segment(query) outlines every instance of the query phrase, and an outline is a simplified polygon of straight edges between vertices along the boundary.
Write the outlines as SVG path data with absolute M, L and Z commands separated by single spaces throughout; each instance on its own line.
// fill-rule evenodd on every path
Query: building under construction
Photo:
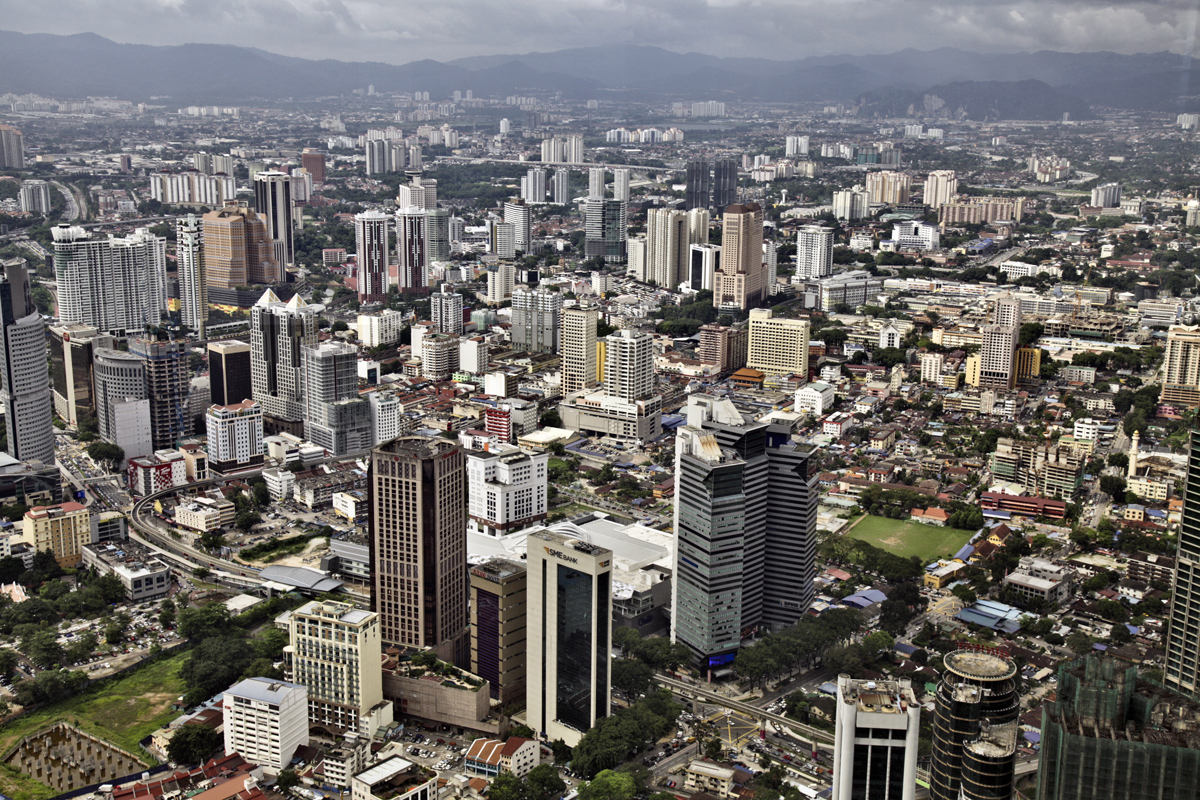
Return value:
M 1197 798 L 1200 787 L 1200 705 L 1160 687 L 1138 679 L 1136 668 L 1106 657 L 1090 656 L 1059 667 L 1056 701 L 1044 704 L 1037 797 L 1063 800 L 1180 800 Z

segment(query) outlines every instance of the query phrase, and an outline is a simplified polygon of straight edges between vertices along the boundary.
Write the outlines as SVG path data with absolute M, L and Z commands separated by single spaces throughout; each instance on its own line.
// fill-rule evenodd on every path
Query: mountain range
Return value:
M 1200 109 L 1200 69 L 1189 59 L 1168 52 L 1128 55 L 1107 52 L 986 54 L 948 48 L 926 51 L 908 49 L 881 55 L 817 56 L 785 61 L 756 58 L 726 58 L 633 45 L 610 45 L 536 53 L 474 57 L 442 62 L 424 60 L 401 64 L 302 59 L 244 47 L 202 44 L 155 46 L 116 43 L 94 34 L 59 35 L 0 32 L 0 92 L 33 93 L 62 98 L 112 96 L 135 101 L 168 96 L 175 105 L 219 103 L 244 104 L 290 98 L 298 101 L 343 94 L 373 84 L 379 92 L 427 90 L 434 99 L 468 88 L 480 96 L 554 91 L 570 99 L 662 100 L 757 100 L 771 102 L 858 102 L 878 114 L 936 106 L 963 118 L 1059 119 L 1064 112 L 1085 119 L 1088 106 L 1167 111 Z M 941 103 L 924 101 L 931 94 Z

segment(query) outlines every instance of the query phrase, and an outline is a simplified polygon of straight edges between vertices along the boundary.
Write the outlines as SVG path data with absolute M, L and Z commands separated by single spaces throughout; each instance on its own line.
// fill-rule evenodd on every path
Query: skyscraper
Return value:
M 747 423 L 730 400 L 693 394 L 686 409 L 688 423 L 676 437 L 675 528 L 678 545 L 673 591 L 672 640 L 688 645 L 703 668 L 717 668 L 732 661 L 745 633 L 765 624 L 777 628 L 792 624 L 806 612 L 812 601 L 816 542 L 814 538 L 818 492 L 816 472 L 808 464 L 812 449 L 791 443 L 789 427 L 777 424 Z
M 1190 440 L 1186 478 L 1183 491 L 1184 506 L 1176 553 L 1176 569 L 1173 581 L 1170 609 L 1171 618 L 1166 637 L 1164 683 L 1167 687 L 1190 697 L 1200 696 L 1200 649 L 1196 646 L 1200 628 L 1200 429 L 1193 427 L 1190 432 Z
M 188 397 L 191 373 L 186 346 L 183 342 L 161 341 L 143 338 L 129 338 L 129 352 L 145 361 L 146 396 L 150 401 L 152 439 L 155 450 L 175 447 L 179 439 L 192 435 L 193 427 L 192 415 L 188 411 Z
M 312 175 L 314 184 L 322 184 L 326 182 L 326 158 L 325 154 L 310 148 L 305 148 L 301 155 L 301 166 Z
M 571 202 L 570 181 L 570 170 L 565 168 L 559 168 L 554 171 L 552 179 L 552 202 L 559 205 L 566 205 Z
M 489 234 L 489 251 L 505 261 L 510 261 L 515 257 L 516 249 L 516 227 L 513 223 L 495 220 L 490 220 L 487 225 Z
M 465 668 L 470 665 L 466 540 L 467 516 L 465 461 L 459 445 L 444 439 L 403 435 L 372 450 L 369 470 L 372 594 L 372 610 L 380 615 L 382 641 L 400 646 L 435 649 L 438 657 Z
M 560 328 L 562 317 L 563 296 L 560 292 L 539 286 L 535 289 L 524 287 L 516 287 L 512 294 L 512 316 L 511 339 L 513 348 L 520 351 L 554 353 L 559 352 Z
M 604 385 L 606 394 L 630 402 L 640 400 L 655 394 L 656 378 L 654 367 L 654 343 L 652 335 L 625 328 L 613 333 L 605 339 Z
M 562 377 L 562 392 L 564 396 L 594 384 L 597 371 L 596 365 L 597 353 L 597 330 L 598 312 L 590 309 L 571 308 L 562 311 L 562 329 L 560 347 L 560 354 Z
M 1021 321 L 1020 300 L 1008 295 L 996 299 L 993 315 L 993 324 L 984 326 L 982 346 L 979 355 L 979 387 L 1008 390 L 1014 387 L 1016 378 L 1015 357 L 1018 346 Z
M 733 159 L 719 159 L 713 163 L 712 194 L 712 206 L 718 209 L 723 209 L 738 201 L 738 162 Z
M 837 681 L 836 727 L 834 756 L 833 800 L 912 800 L 915 796 L 917 763 L 919 755 L 920 708 L 909 679 L 868 681 L 841 675 Z
M 1020 697 L 1018 691 L 1016 667 L 1005 651 L 976 646 L 966 645 L 944 656 L 944 668 L 937 690 L 933 735 L 930 795 L 934 800 L 994 800 L 1011 797 L 1014 786 L 1015 757 L 1019 734 Z
M 258 404 L 250 399 L 233 405 L 212 405 L 207 408 L 204 415 L 207 438 L 208 465 L 211 470 L 223 475 L 235 472 L 261 469 L 264 463 L 263 442 L 263 420 L 262 411 Z
M 588 169 L 589 175 L 589 186 L 588 197 L 604 198 L 606 194 L 605 186 L 606 184 L 606 171 L 604 167 L 593 167 Z
M 441 291 L 431 294 L 431 319 L 437 332 L 458 335 L 463 334 L 463 296 L 451 289 L 449 285 L 442 285 Z
M 429 262 L 444 262 L 449 260 L 451 254 L 450 213 L 448 209 L 426 209 L 427 255 Z
M 614 188 L 613 193 L 614 199 L 620 200 L 627 203 L 631 200 L 630 191 L 630 170 L 627 168 L 617 168 L 613 170 L 613 184 Z
M 606 263 L 623 263 L 626 259 L 626 242 L 628 234 L 626 219 L 626 205 L 623 201 L 598 197 L 589 197 L 586 202 L 584 211 L 585 223 L 585 254 L 588 259 L 602 257 Z
M 46 361 L 46 340 L 45 325 L 32 299 L 31 285 L 24 259 L 11 259 L 0 264 L 0 403 L 3 407 L 8 454 L 21 461 L 36 460 L 48 465 L 55 463 L 53 408 L 49 370 Z
M 866 189 L 870 197 L 870 202 L 892 205 L 908 202 L 910 198 L 911 176 L 894 170 L 879 171 L 869 172 L 866 177 Z
M 1200 326 L 1171 326 L 1168 331 L 1164 361 L 1165 375 L 1160 399 L 1163 403 L 1184 405 L 1190 407 L 1200 406 Z
M 369 400 L 358 395 L 357 349 L 343 341 L 328 341 L 315 346 L 302 346 L 304 393 L 304 436 L 336 457 L 365 452 L 373 445 L 370 407 Z
M 154 450 L 150 418 L 151 412 L 145 375 L 146 365 L 144 360 L 135 354 L 106 348 L 96 348 L 93 362 L 96 412 L 99 434 L 102 439 L 122 448 L 127 459 L 149 454 Z
M 23 139 L 21 131 L 11 126 L 0 124 L 0 168 L 9 169 L 25 169 L 25 160 L 23 150 Z
M 276 171 L 261 171 L 254 176 L 255 210 L 265 223 L 267 236 L 272 239 L 275 259 L 281 266 L 294 264 L 293 214 L 291 178 L 287 173 Z
M 765 290 L 765 271 L 763 263 L 763 212 L 758 203 L 729 205 L 724 211 L 721 265 L 715 274 L 714 304 L 720 308 L 738 309 L 743 311 L 762 300 Z
M 19 207 L 22 212 L 37 214 L 48 216 L 51 210 L 51 200 L 50 185 L 44 180 L 26 180 L 21 183 L 19 194 Z
M 1090 203 L 1092 207 L 1109 208 L 1113 208 L 1121 206 L 1122 187 L 1120 183 L 1115 182 L 1103 184 L 1094 188 L 1091 192 Z
M 382 174 L 391 171 L 391 143 L 384 139 L 366 140 L 364 147 L 365 163 L 365 173 L 368 177 Z
M 944 204 L 951 202 L 958 192 L 958 181 L 954 170 L 937 170 L 930 172 L 927 176 L 923 193 L 924 204 L 935 210 Z
M 223 340 L 208 343 L 208 352 L 211 398 L 214 405 L 234 405 L 252 398 L 252 392 L 250 344 L 236 340 Z
M 428 263 L 427 230 L 428 219 L 423 209 L 415 205 L 397 209 L 395 215 L 398 258 L 396 284 L 401 292 L 425 292 L 428 288 Z
M 689 249 L 689 262 L 687 278 L 690 288 L 696 291 L 714 289 L 716 272 L 720 265 L 721 246 L 709 244 L 692 244 Z
M 523 199 L 518 198 L 504 203 L 504 222 L 513 225 L 514 241 L 514 248 L 528 253 L 531 243 L 531 209 Z
M 711 177 L 708 162 L 701 160 L 687 162 L 685 176 L 685 205 L 688 210 L 700 208 L 707 209 L 711 206 Z
M 796 268 L 795 275 L 797 279 L 811 279 L 824 277 L 832 274 L 833 231 L 829 228 L 815 225 L 808 225 L 800 228 L 797 234 Z
M 50 326 L 50 373 L 55 412 L 68 424 L 75 425 L 94 418 L 96 413 L 94 387 L 94 373 L 93 362 L 96 348 L 111 348 L 115 346 L 114 338 L 106 334 L 100 334 L 94 327 L 72 324 Z
M 510 262 L 505 261 L 489 267 L 487 271 L 487 290 L 486 297 L 488 302 L 497 304 L 510 299 L 515 288 L 515 266 Z M 502 236 L 511 228 L 503 223 L 497 223 L 495 227 L 501 229 L 492 231 L 497 236 Z
M 521 197 L 526 203 L 537 204 L 546 203 L 547 176 L 545 168 L 533 167 L 521 181 Z
M 292 611 L 289 620 L 290 678 L 308 689 L 308 725 L 322 727 L 331 734 L 354 732 L 371 736 L 377 727 L 373 718 L 385 704 L 380 666 L 381 648 L 381 620 L 379 615 L 344 603 L 314 600 Z M 384 712 L 388 718 L 380 721 L 386 724 L 391 713 Z
M 283 279 L 283 267 L 276 257 L 273 243 L 264 220 L 244 202 L 230 200 L 220 209 L 205 214 L 202 219 L 204 249 L 203 253 L 204 267 L 209 287 L 231 289 L 249 284 L 280 283 Z
M 354 219 L 356 244 L 358 301 L 362 304 L 381 303 L 386 300 L 388 291 L 388 269 L 390 217 L 380 210 L 369 210 L 356 215 Z
M 573 746 L 601 719 L 609 715 L 611 704 L 610 652 L 612 617 L 612 551 L 590 544 L 569 530 L 538 530 L 527 536 L 527 626 L 528 630 L 526 716 L 534 730 Z
M 527 585 L 527 571 L 524 563 L 499 557 L 493 557 L 481 563 L 472 565 L 470 571 L 471 641 L 471 672 L 489 681 L 492 698 L 505 705 L 525 699 L 528 640 Z
M 271 290 L 267 290 L 251 310 L 251 364 L 252 398 L 262 406 L 267 430 L 273 432 L 277 424 L 296 430 L 304 417 L 303 347 L 317 345 L 317 316 L 324 306 L 305 303 L 297 294 L 285 305 Z
M 51 232 L 54 242 L 54 263 L 58 292 L 58 316 L 62 322 L 84 324 L 115 335 L 141 331 L 147 325 L 158 325 L 167 308 L 166 273 L 166 241 L 142 227 L 126 237 L 92 238 L 83 227 L 64 225 L 54 226 Z
M 180 320 L 183 325 L 198 333 L 200 339 L 206 339 L 206 324 L 208 317 L 208 287 L 203 250 L 201 219 L 192 214 L 177 219 L 176 238 L 176 255 L 180 300 Z

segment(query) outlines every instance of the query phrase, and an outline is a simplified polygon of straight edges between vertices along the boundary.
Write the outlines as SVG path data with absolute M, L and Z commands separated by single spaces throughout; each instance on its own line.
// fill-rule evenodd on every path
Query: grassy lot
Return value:
M 915 554 L 925 561 L 931 561 L 936 558 L 953 555 L 971 536 L 971 532 L 867 515 L 845 534 L 906 558 Z
M 16 719 L 0 727 L 0 753 L 6 752 L 22 738 L 58 722 L 65 721 L 149 761 L 150 757 L 138 748 L 138 742 L 175 716 L 169 705 L 185 690 L 179 672 L 188 652 L 179 652 L 61 702 Z M 38 782 L 7 769 L 0 769 L 0 792 L 12 798 L 40 800 L 57 794 Z
M 571 516 L 599 511 L 619 520 L 625 520 L 632 523 L 633 519 L 630 515 L 620 512 L 615 512 L 608 509 L 588 505 L 578 502 L 574 502 L 560 507 L 551 509 L 549 513 L 562 513 Z

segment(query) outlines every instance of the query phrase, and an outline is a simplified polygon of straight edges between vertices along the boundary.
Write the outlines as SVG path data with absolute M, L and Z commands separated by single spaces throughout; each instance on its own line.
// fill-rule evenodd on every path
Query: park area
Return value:
M 171 705 L 186 689 L 178 673 L 189 653 L 183 651 L 157 660 L 58 703 L 52 704 L 0 726 L 0 753 L 6 753 L 24 736 L 35 733 L 58 722 L 67 722 L 84 731 L 114 744 L 127 751 L 141 755 L 151 764 L 152 758 L 139 749 L 138 743 L 179 713 L 171 710 Z M 0 792 L 9 797 L 37 800 L 53 796 L 56 792 L 4 765 L 0 769 Z
M 844 535 L 860 540 L 904 558 L 917 555 L 925 564 L 939 558 L 952 556 L 973 534 L 968 531 L 868 515 L 860 518 Z

